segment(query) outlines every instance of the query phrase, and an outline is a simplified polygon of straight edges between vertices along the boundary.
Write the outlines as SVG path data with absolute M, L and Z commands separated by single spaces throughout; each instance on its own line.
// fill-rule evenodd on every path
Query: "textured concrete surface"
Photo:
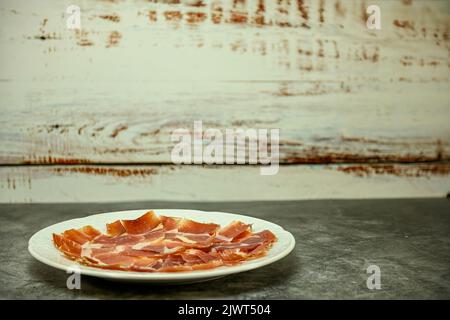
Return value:
M 346 299 L 350 298 L 365 299 L 381 298 L 388 299 L 411 298 L 450 298 L 450 201 L 446 199 L 415 199 L 411 200 L 363 200 L 216 203 L 179 203 L 169 202 L 90 204 L 0 204 L 0 235 L 2 247 L 0 254 L 0 298 L 37 299 L 91 299 L 106 298 L 169 299 L 173 298 L 186 299 L 220 298 L 227 299 L 292 299 L 329 298 Z M 117 283 L 85 276 L 81 281 L 81 290 L 67 290 L 66 285 L 67 273 L 45 266 L 30 256 L 27 250 L 27 242 L 33 233 L 48 225 L 68 219 L 101 212 L 140 208 L 186 208 L 225 211 L 252 215 L 278 223 L 294 234 L 297 242 L 296 248 L 289 256 L 278 262 L 260 269 L 204 283 L 179 286 L 163 286 Z M 374 263 L 381 268 L 381 290 L 369 290 L 366 285 L 367 275 L 366 268 Z

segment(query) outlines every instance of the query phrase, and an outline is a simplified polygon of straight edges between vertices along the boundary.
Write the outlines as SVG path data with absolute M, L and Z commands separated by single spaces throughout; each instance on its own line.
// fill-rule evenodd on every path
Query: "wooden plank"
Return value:
M 82 31 L 67 30 L 65 9 L 57 0 L 46 0 L 38 2 L 11 1 L 1 2 L 0 67 L 0 142 L 0 164 L 125 163 L 170 163 L 170 134 L 174 128 L 192 128 L 193 120 L 202 120 L 207 128 L 279 128 L 281 132 L 280 163 L 411 162 L 448 160 L 450 151 L 449 102 L 450 43 L 448 37 L 450 15 L 447 1 L 371 1 L 382 8 L 382 31 L 370 31 L 365 26 L 365 1 L 281 1 L 280 5 L 264 0 L 264 12 L 253 2 L 214 1 L 192 6 L 194 2 L 158 1 L 151 3 L 140 1 L 72 1 L 81 7 Z M 223 14 L 219 19 L 216 15 L 220 6 Z
M 271 15 L 263 26 L 250 19 L 246 23 L 223 18 L 223 22 L 215 24 L 209 18 L 196 23 L 188 23 L 186 14 L 181 21 L 166 18 L 168 12 L 182 14 L 187 10 L 195 13 L 208 11 L 210 7 L 190 7 L 180 3 L 170 4 L 133 1 L 120 1 L 113 3 L 94 1 L 77 2 L 81 6 L 82 30 L 67 30 L 65 8 L 56 0 L 44 0 L 36 4 L 20 0 L 1 3 L 2 31 L 0 41 L 3 57 L 9 60 L 2 65 L 2 79 L 11 80 L 64 82 L 107 81 L 169 81 L 200 81 L 307 80 L 334 80 L 371 79 L 389 82 L 391 77 L 415 82 L 448 80 L 448 34 L 450 21 L 447 1 L 414 1 L 408 5 L 401 1 L 372 1 L 382 8 L 382 31 L 370 31 L 365 25 L 364 15 L 365 1 L 335 1 L 328 1 L 323 9 L 320 1 L 303 1 L 308 11 L 308 20 L 304 21 L 301 11 L 296 9 L 294 1 L 280 1 L 281 5 L 266 6 L 265 15 Z M 213 1 L 220 4 L 227 16 L 234 11 L 229 6 L 234 0 Z M 111 34 L 120 34 L 114 46 L 109 45 Z M 151 10 L 157 11 L 157 22 L 148 18 Z M 287 17 L 280 10 L 290 13 L 288 24 L 279 22 Z M 243 10 L 250 16 L 254 9 L 249 5 Z M 319 11 L 326 16 L 321 23 L 316 16 Z M 268 4 L 272 1 L 261 1 Z
M 154 96 L 150 102 L 141 92 L 151 95 L 165 88 L 159 85 L 146 89 L 143 83 L 133 89 L 102 90 L 97 86 L 91 89 L 86 88 L 85 95 L 72 102 L 74 97 L 62 89 L 33 97 L 36 107 L 6 111 L 0 120 L 0 138 L 2 142 L 0 153 L 0 162 L 5 164 L 22 163 L 84 163 L 88 162 L 109 163 L 171 163 L 170 152 L 175 144 L 170 138 L 173 131 L 178 128 L 193 130 L 194 121 L 203 120 L 203 129 L 218 128 L 224 133 L 226 128 L 280 128 L 280 163 L 322 163 L 345 162 L 408 162 L 448 160 L 450 152 L 450 128 L 448 124 L 450 108 L 444 95 L 448 95 L 447 85 L 429 85 L 425 91 L 418 90 L 426 87 L 407 84 L 395 86 L 398 92 L 385 95 L 367 88 L 351 94 L 341 93 L 312 96 L 297 96 L 277 97 L 266 91 L 275 90 L 279 85 L 275 83 L 239 84 L 198 85 L 188 94 L 179 94 L 180 89 L 166 88 L 171 93 L 163 93 L 160 103 Z M 7 95 L 8 85 L 3 83 L 1 93 Z M 206 86 L 213 94 L 203 91 Z
M 185 201 L 191 200 L 208 201 L 287 200 L 309 199 L 378 198 L 439 197 L 444 197 L 450 189 L 450 181 L 448 177 L 450 170 L 450 164 L 394 165 L 367 165 L 317 165 L 313 166 L 303 165 L 283 166 L 276 176 L 261 176 L 258 166 L 214 166 L 210 167 L 196 166 L 98 166 L 85 165 L 65 166 L 28 166 L 0 167 L 0 202 L 90 202 L 156 200 Z

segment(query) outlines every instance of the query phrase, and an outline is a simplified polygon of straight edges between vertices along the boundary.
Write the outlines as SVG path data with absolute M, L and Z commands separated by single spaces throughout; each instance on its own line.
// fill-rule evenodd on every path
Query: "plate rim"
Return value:
M 292 252 L 295 247 L 295 237 L 288 231 L 279 225 L 269 221 L 254 217 L 245 215 L 219 211 L 209 211 L 193 209 L 179 209 L 156 208 L 152 209 L 135 209 L 114 211 L 91 214 L 84 217 L 65 220 L 56 223 L 41 229 L 33 234 L 28 241 L 28 251 L 38 261 L 51 267 L 68 272 L 74 270 L 73 266 L 76 266 L 81 275 L 91 276 L 106 279 L 118 280 L 165 281 L 178 281 L 211 278 L 215 278 L 257 269 L 275 262 L 282 259 Z M 273 225 L 277 229 L 276 233 L 283 233 L 288 237 L 289 241 L 288 246 L 275 256 L 269 257 L 265 256 L 242 264 L 231 266 L 221 267 L 205 270 L 199 270 L 169 273 L 167 272 L 140 272 L 102 269 L 85 266 L 76 262 L 69 266 L 47 258 L 39 254 L 36 250 L 37 244 L 32 242 L 40 235 L 51 231 L 46 231 L 61 224 L 79 220 L 91 219 L 96 216 L 100 216 L 108 214 L 115 214 L 135 212 L 145 212 L 150 210 L 159 211 L 182 211 L 188 213 L 200 213 L 229 215 L 249 218 Z M 63 256 L 64 259 L 70 260 Z

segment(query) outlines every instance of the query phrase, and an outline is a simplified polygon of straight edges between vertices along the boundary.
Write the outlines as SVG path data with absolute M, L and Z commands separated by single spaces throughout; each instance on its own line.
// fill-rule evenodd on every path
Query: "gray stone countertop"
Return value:
M 307 201 L 196 203 L 190 202 L 165 202 L 54 204 L 0 204 L 1 251 L 0 298 L 29 299 L 312 299 L 375 299 L 450 298 L 450 201 L 446 199 L 399 199 L 395 200 L 329 200 Z M 292 233 L 296 239 L 296 247 L 290 255 L 279 261 L 263 268 L 203 283 L 175 286 L 120 283 L 84 276 L 81 282 L 81 290 L 69 290 L 66 286 L 67 274 L 38 262 L 27 251 L 28 239 L 41 228 L 65 220 L 102 212 L 145 208 L 177 208 L 232 212 L 250 215 L 277 223 Z M 381 271 L 381 290 L 368 290 L 366 283 L 368 276 L 367 269 L 368 265 L 378 265 Z

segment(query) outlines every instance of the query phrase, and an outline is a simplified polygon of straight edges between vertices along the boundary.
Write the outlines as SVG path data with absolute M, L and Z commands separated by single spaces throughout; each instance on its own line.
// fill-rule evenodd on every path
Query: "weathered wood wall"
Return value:
M 450 85 L 450 1 L 269 0 L 71 1 L 44 0 L 39 1 L 1 1 L 0 6 L 0 201 L 77 201 L 155 199 L 234 199 L 278 199 L 376 197 L 443 196 L 450 190 Z M 173 145 L 169 134 L 176 128 L 192 128 L 194 120 L 202 120 L 205 128 L 280 128 L 280 174 L 262 178 L 254 167 L 171 166 L 170 151 Z M 366 7 L 370 4 L 380 5 L 382 30 L 368 30 Z M 66 26 L 68 4 L 80 5 L 82 30 L 70 30 Z

